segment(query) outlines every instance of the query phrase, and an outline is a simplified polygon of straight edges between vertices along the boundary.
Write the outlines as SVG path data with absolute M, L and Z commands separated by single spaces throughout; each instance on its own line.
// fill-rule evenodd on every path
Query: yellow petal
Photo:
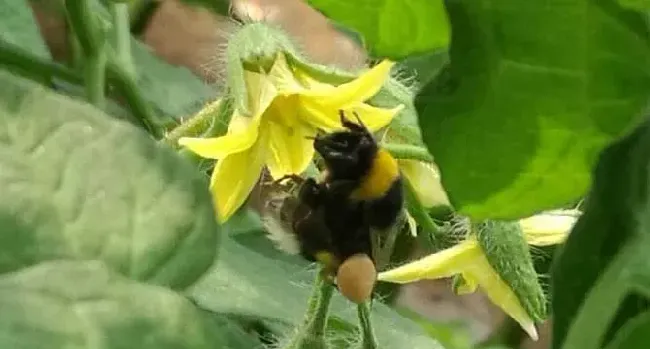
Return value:
M 278 95 L 278 91 L 274 85 L 272 79 L 265 75 L 249 71 L 245 71 L 244 76 L 248 94 L 250 110 L 254 118 L 262 115 Z
M 278 179 L 287 174 L 298 174 L 304 172 L 312 159 L 314 154 L 313 141 L 306 138 L 307 134 L 303 128 L 299 126 L 292 128 L 285 127 L 281 124 L 273 122 L 263 124 L 269 132 L 269 141 L 268 157 L 266 162 L 272 177 Z
M 480 285 L 483 291 L 494 304 L 500 307 L 503 311 L 520 324 L 520 325 L 529 335 L 533 340 L 537 340 L 538 335 L 533 321 L 521 305 L 521 303 L 509 285 L 505 283 L 501 277 L 491 266 L 484 254 L 480 253 L 480 255 L 471 263 L 463 274 L 469 279 Z
M 526 240 L 529 244 L 537 246 L 545 246 L 563 243 L 578 218 L 579 212 L 572 210 L 566 210 L 564 211 L 552 211 L 540 214 L 520 220 L 519 222 L 522 228 Z
M 350 108 L 345 112 L 353 113 L 356 112 L 363 123 L 371 132 L 375 132 L 380 129 L 388 125 L 393 119 L 404 107 L 403 105 L 399 105 L 391 109 L 375 107 L 365 103 L 361 103 Z M 352 118 L 353 114 L 348 116 Z
M 238 115 L 233 115 L 231 120 L 229 133 L 223 136 L 212 138 L 201 138 L 183 137 L 178 140 L 179 145 L 183 146 L 202 157 L 213 159 L 222 159 L 231 154 L 243 151 L 251 147 L 258 138 L 260 118 L 251 118 Z
M 440 180 L 440 175 L 434 164 L 415 160 L 405 159 L 400 159 L 398 162 L 402 172 L 415 189 L 418 198 L 423 205 L 428 208 L 438 205 L 450 205 L 447 195 L 442 186 Z
M 306 75 L 302 77 L 309 89 L 302 91 L 301 94 L 307 98 L 315 100 L 322 105 L 340 109 L 345 108 L 358 103 L 364 102 L 374 96 L 381 88 L 390 75 L 390 71 L 394 64 L 392 61 L 384 60 L 359 76 L 355 79 L 349 82 L 340 85 L 330 89 L 327 84 L 317 83 Z
M 269 70 L 268 78 L 278 91 L 278 93 L 283 95 L 299 93 L 304 91 L 305 89 L 296 78 L 293 72 L 287 63 L 285 55 L 283 53 L 279 53 L 276 58 L 270 71 Z
M 229 155 L 219 161 L 215 167 L 211 178 L 210 189 L 213 195 L 217 212 L 218 221 L 222 223 L 228 220 L 241 206 L 245 202 L 257 181 L 260 175 L 264 162 L 264 157 L 261 148 L 256 146 L 245 151 Z
M 322 105 L 316 100 L 300 100 L 301 118 L 313 127 L 322 129 L 329 132 L 336 130 L 340 130 L 342 127 L 340 120 L 339 111 L 342 108 L 336 107 L 332 108 Z M 359 103 L 344 110 L 348 118 L 356 122 L 356 119 L 352 113 L 356 112 L 363 123 L 372 133 L 383 127 L 387 126 L 397 114 L 403 109 L 403 104 L 391 109 L 378 108 L 364 103 Z
M 425 279 L 435 279 L 449 277 L 462 272 L 472 264 L 474 259 L 483 255 L 480 248 L 475 240 L 467 240 L 455 246 L 441 251 L 418 260 L 404 265 L 378 274 L 378 280 L 383 281 L 397 283 L 407 283 Z

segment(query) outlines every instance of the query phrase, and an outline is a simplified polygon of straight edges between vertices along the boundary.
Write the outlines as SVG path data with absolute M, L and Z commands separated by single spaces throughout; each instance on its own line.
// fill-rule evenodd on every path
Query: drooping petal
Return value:
M 245 117 L 237 114 L 232 117 L 228 133 L 223 136 L 212 138 L 205 138 L 183 137 L 179 139 L 178 144 L 187 148 L 202 157 L 212 159 L 222 159 L 231 154 L 243 151 L 251 147 L 257 139 L 259 131 L 259 126 L 260 118 L 255 118 Z
M 491 266 L 484 254 L 480 253 L 478 257 L 471 263 L 463 274 L 466 275 L 480 285 L 483 291 L 488 297 L 492 303 L 500 307 L 503 311 L 520 324 L 520 325 L 528 334 L 534 340 L 538 340 L 538 335 L 534 322 L 524 309 L 516 295 L 509 285 L 505 283 L 501 277 Z
M 215 167 L 211 178 L 210 189 L 212 193 L 217 213 L 218 221 L 222 223 L 228 220 L 241 206 L 245 202 L 257 181 L 261 173 L 264 163 L 264 156 L 259 146 L 254 146 L 245 151 L 229 155 L 220 160 Z
M 331 89 L 328 84 L 319 83 L 305 74 L 301 76 L 301 81 L 310 88 L 300 92 L 306 98 L 316 100 L 324 106 L 339 108 L 344 108 L 359 103 L 364 102 L 374 96 L 381 88 L 390 75 L 390 71 L 394 64 L 392 61 L 385 60 L 363 73 L 355 79 Z
M 276 58 L 268 75 L 268 77 L 277 90 L 279 94 L 284 95 L 294 94 L 303 92 L 305 89 L 294 75 L 294 73 L 289 66 L 283 53 L 279 53 Z
M 307 133 L 300 125 L 290 128 L 278 123 L 270 122 L 264 124 L 269 133 L 267 160 L 266 162 L 272 177 L 278 179 L 287 174 L 296 174 L 303 173 L 314 156 L 313 140 L 306 138 Z
M 413 262 L 408 263 L 404 265 L 378 274 L 377 280 L 396 283 L 407 283 L 425 279 L 435 279 L 449 277 L 462 272 L 472 264 L 474 260 L 482 255 L 481 250 L 475 240 L 467 240 L 459 244 Z
M 545 246 L 563 243 L 578 218 L 578 214 L 573 211 L 566 212 L 564 211 L 553 211 L 540 214 L 520 220 L 519 222 L 522 228 L 527 243 L 536 246 Z
M 402 172 L 415 189 L 418 198 L 424 207 L 429 208 L 438 205 L 449 205 L 449 201 L 446 193 L 442 187 L 439 173 L 434 164 L 415 160 L 405 159 L 400 159 L 398 162 Z
M 359 117 L 364 124 L 371 132 L 375 132 L 380 129 L 388 125 L 393 119 L 404 107 L 402 104 L 390 109 L 375 107 L 365 103 L 360 103 L 348 109 L 352 113 L 356 112 Z
M 245 80 L 248 93 L 249 102 L 249 106 L 254 118 L 260 117 L 267 109 L 278 95 L 278 90 L 274 84 L 272 79 L 266 75 L 245 70 L 244 79 Z

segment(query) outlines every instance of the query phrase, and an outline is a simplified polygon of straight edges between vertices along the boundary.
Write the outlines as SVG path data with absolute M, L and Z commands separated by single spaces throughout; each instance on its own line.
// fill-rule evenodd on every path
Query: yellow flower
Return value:
M 391 270 L 379 273 L 377 280 L 396 283 L 407 283 L 425 279 L 437 279 L 460 275 L 461 281 L 456 291 L 461 294 L 472 293 L 480 286 L 490 300 L 507 314 L 519 323 L 532 339 L 537 340 L 538 336 L 534 321 L 523 307 L 516 294 L 489 262 L 487 257 L 475 237 L 470 237 L 457 245 Z M 557 244 L 563 242 L 577 219 L 576 211 L 566 212 L 551 211 L 546 213 L 520 220 L 520 225 L 527 243 L 532 245 L 541 246 Z
M 269 73 L 244 72 L 250 117 L 235 108 L 226 135 L 214 138 L 180 138 L 179 143 L 202 157 L 219 160 L 213 171 L 210 184 L 219 221 L 226 222 L 246 200 L 257 181 L 263 167 L 267 166 L 273 178 L 277 179 L 287 174 L 303 173 L 314 156 L 313 141 L 307 138 L 316 135 L 318 129 L 329 131 L 340 128 L 339 110 L 356 113 L 372 132 L 387 125 L 403 106 L 387 109 L 374 107 L 364 102 L 377 93 L 389 75 L 393 63 L 388 61 L 382 62 L 350 82 L 335 86 L 318 81 L 306 73 L 288 65 L 284 55 L 279 53 Z

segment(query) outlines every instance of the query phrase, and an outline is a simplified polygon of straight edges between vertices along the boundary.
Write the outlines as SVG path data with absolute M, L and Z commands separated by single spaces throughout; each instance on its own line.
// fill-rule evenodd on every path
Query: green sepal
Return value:
M 255 71 L 269 71 L 278 53 L 282 52 L 290 54 L 297 50 L 295 45 L 284 31 L 280 29 L 261 22 L 256 22 L 243 25 L 229 39 L 225 53 L 226 69 L 226 81 L 229 91 L 233 98 L 235 108 L 239 109 L 244 114 L 250 114 L 245 82 L 244 77 L 244 69 Z
M 490 220 L 475 224 L 473 228 L 479 245 L 486 256 L 489 263 L 510 287 L 516 295 L 524 309 L 535 322 L 542 322 L 546 317 L 547 311 L 545 295 L 538 279 L 533 263 L 529 247 L 526 241 L 521 227 L 518 222 L 494 221 Z

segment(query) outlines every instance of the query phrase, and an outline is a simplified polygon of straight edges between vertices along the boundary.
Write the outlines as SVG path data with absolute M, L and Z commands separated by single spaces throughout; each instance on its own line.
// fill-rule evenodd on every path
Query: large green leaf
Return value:
M 255 250 L 246 247 L 239 243 L 243 234 L 261 234 L 258 222 L 250 216 L 241 214 L 236 222 L 230 221 L 224 226 L 224 235 L 230 233 L 239 239 L 224 238 L 219 264 L 190 289 L 191 296 L 199 305 L 212 311 L 224 313 L 235 313 L 282 321 L 294 325 L 300 323 L 304 314 L 311 289 L 311 284 L 315 277 L 315 268 L 275 257 L 273 251 L 263 252 L 262 247 Z M 383 348 L 404 348 L 405 343 L 412 349 L 424 348 L 428 349 L 441 348 L 440 344 L 427 335 L 417 324 L 403 317 L 379 302 L 373 304 L 373 322 L 379 342 Z M 336 294 L 332 305 L 333 315 L 349 326 L 357 326 L 356 306 Z M 267 250 L 272 244 L 267 241 Z
M 13 45 L 16 45 L 42 58 L 50 58 L 50 53 L 41 35 L 27 0 L 0 0 L 0 41 L 5 41 Z
M 8 349 L 124 349 L 128 348 L 151 349 L 177 348 L 192 349 L 206 349 L 223 348 L 224 329 L 212 326 L 213 322 L 199 311 L 190 301 L 168 289 L 162 287 L 137 283 L 114 272 L 98 261 L 83 262 L 71 261 L 52 261 L 39 264 L 16 273 L 6 274 L 0 278 L 0 307 L 2 311 L 0 318 L 0 347 Z
M 42 87 L 4 72 L 0 72 L 0 190 L 3 198 L 0 202 L 0 272 L 15 270 L 43 260 L 60 258 L 102 259 L 122 273 L 136 279 L 174 287 L 184 287 L 196 280 L 213 262 L 218 241 L 218 230 L 207 182 L 188 161 L 181 158 L 172 150 L 155 142 L 147 135 L 131 125 L 112 119 L 93 107 L 53 93 Z
M 409 1 L 391 0 L 366 0 L 348 1 L 326 0 L 308 0 L 308 3 L 335 21 L 351 28 L 361 34 L 370 51 L 374 56 L 398 59 L 414 54 L 419 54 L 446 47 L 449 43 L 450 30 L 447 16 L 444 5 L 442 0 L 413 0 Z
M 553 348 L 599 349 L 604 341 L 622 325 L 628 317 L 633 316 L 647 308 L 647 302 L 635 292 L 644 289 L 650 290 L 650 265 L 646 254 L 650 246 L 650 142 L 650 119 L 629 136 L 609 147 L 602 154 L 595 171 L 593 188 L 584 207 L 584 213 L 576 224 L 565 245 L 561 248 L 553 266 L 552 290 L 553 322 Z M 650 292 L 646 291 L 644 296 L 649 296 Z
M 159 114 L 178 120 L 193 114 L 203 107 L 204 103 L 211 98 L 216 99 L 216 90 L 200 79 L 185 67 L 178 67 L 165 62 L 153 54 L 148 47 L 134 38 L 132 44 L 132 54 L 137 73 L 137 83 L 143 96 L 155 107 Z
M 418 94 L 416 101 L 423 137 L 441 170 L 443 184 L 453 205 L 463 214 L 476 218 L 514 219 L 574 201 L 587 191 L 590 181 L 590 172 L 600 150 L 635 124 L 647 103 L 650 90 L 650 55 L 648 31 L 641 14 L 620 8 L 613 0 L 558 0 L 542 1 L 496 0 L 450 0 L 446 3 L 452 25 L 452 44 L 450 50 L 450 66 Z
M 630 320 L 621 330 L 616 337 L 605 349 L 646 349 L 650 341 L 650 312 L 646 312 Z

